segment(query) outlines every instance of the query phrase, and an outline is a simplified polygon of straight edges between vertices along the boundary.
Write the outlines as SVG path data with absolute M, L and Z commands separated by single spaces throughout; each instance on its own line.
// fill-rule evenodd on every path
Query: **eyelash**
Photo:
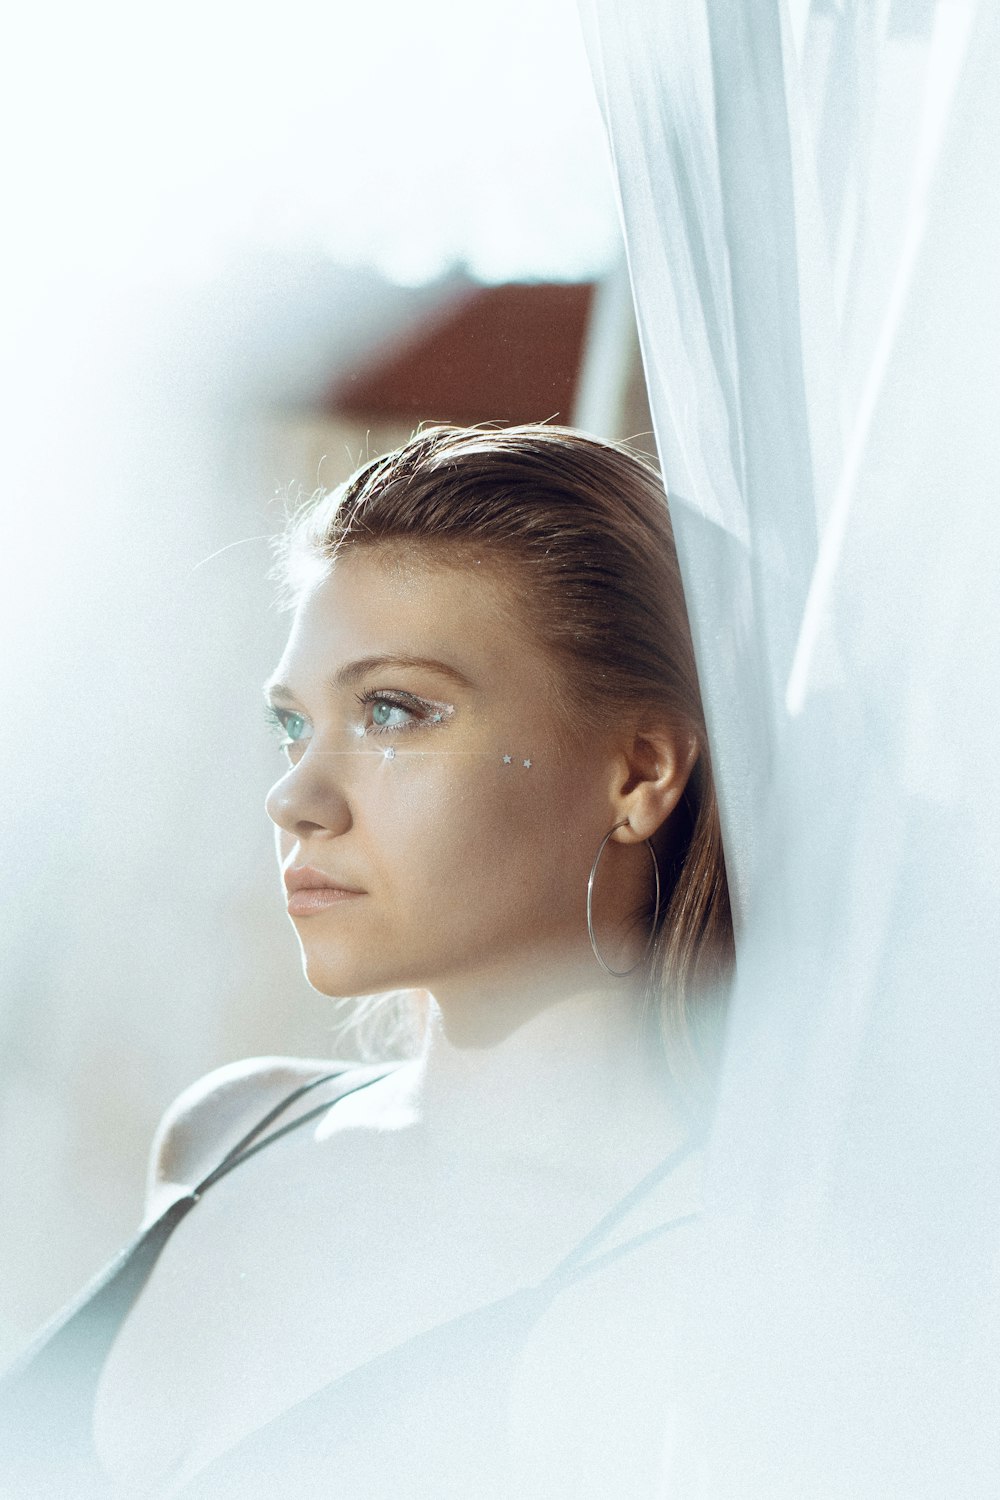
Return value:
M 288 733 L 288 721 L 294 718 L 304 718 L 304 715 L 300 715 L 291 710 L 280 709 L 272 705 L 265 705 L 265 717 L 269 726 L 282 737 L 279 742 L 279 748 L 283 749 L 300 742 L 292 739 Z
M 366 731 L 377 734 L 398 733 L 421 726 L 430 719 L 434 706 L 412 695 L 390 691 L 369 690 L 356 695 L 356 699 L 360 706 L 365 709 L 377 702 L 383 702 L 393 707 L 415 715 L 412 721 L 404 725 L 366 725 Z
M 434 705 L 414 696 L 392 691 L 368 690 L 356 695 L 357 702 L 364 709 L 380 701 L 414 715 L 414 720 L 404 725 L 366 725 L 366 732 L 375 734 L 396 733 L 419 727 L 431 720 L 432 713 L 438 710 L 444 715 L 444 706 Z M 279 748 L 286 749 L 304 742 L 292 738 L 288 733 L 288 724 L 291 719 L 300 718 L 307 722 L 304 715 L 272 705 L 265 705 L 265 716 L 270 727 L 281 736 Z

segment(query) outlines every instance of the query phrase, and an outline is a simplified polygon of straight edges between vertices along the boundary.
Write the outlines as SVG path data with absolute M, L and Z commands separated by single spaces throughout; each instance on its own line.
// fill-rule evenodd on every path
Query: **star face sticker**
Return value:
M 503 757 L 503 764 L 508 765 L 512 763 L 512 756 L 506 753 Z
M 394 759 L 396 755 L 396 751 L 394 747 L 388 747 L 384 753 L 384 757 L 386 760 L 390 760 Z
M 526 759 L 522 762 L 525 769 L 530 769 L 532 764 L 531 759 Z

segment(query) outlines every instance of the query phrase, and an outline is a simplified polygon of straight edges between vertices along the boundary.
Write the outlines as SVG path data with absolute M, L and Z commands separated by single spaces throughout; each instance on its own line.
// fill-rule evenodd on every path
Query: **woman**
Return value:
M 295 524 L 282 558 L 295 620 L 266 698 L 288 765 L 268 797 L 288 908 L 311 984 L 331 997 L 410 991 L 426 1033 L 418 1058 L 392 1067 L 263 1059 L 220 1070 L 180 1097 L 157 1135 L 148 1226 L 121 1266 L 8 1382 L 8 1414 L 18 1410 L 21 1475 L 130 1495 L 342 1495 L 641 1494 L 654 1492 L 697 1212 L 698 1086 L 733 956 L 728 896 L 703 716 L 669 517 L 657 475 L 629 451 L 558 428 L 430 429 L 365 468 Z M 31 1421 L 66 1438 L 29 1454 Z M 69 1368 L 61 1420 L 52 1422 L 53 1383 Z

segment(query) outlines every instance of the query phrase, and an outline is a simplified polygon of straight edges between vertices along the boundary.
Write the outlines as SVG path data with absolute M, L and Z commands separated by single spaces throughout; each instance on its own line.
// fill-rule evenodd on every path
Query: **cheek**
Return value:
M 382 879 L 398 893 L 401 907 L 426 921 L 428 911 L 448 914 L 448 921 L 534 908 L 543 889 L 548 904 L 558 905 L 558 884 L 569 884 L 567 853 L 577 837 L 564 780 L 552 767 L 536 761 L 524 767 L 525 754 L 504 765 L 501 752 L 474 765 L 461 765 L 461 757 L 421 757 L 408 761 L 403 753 L 377 770 L 378 783 L 366 819 L 366 842 Z

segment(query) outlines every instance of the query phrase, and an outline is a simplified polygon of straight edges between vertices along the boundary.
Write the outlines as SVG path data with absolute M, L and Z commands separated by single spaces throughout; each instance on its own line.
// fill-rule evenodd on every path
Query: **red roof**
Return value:
M 356 416 L 469 423 L 496 420 L 512 423 L 551 420 L 569 423 L 594 290 L 593 283 L 520 285 L 474 288 L 461 294 L 401 344 L 393 345 L 383 356 L 338 382 L 326 402 L 329 410 Z

